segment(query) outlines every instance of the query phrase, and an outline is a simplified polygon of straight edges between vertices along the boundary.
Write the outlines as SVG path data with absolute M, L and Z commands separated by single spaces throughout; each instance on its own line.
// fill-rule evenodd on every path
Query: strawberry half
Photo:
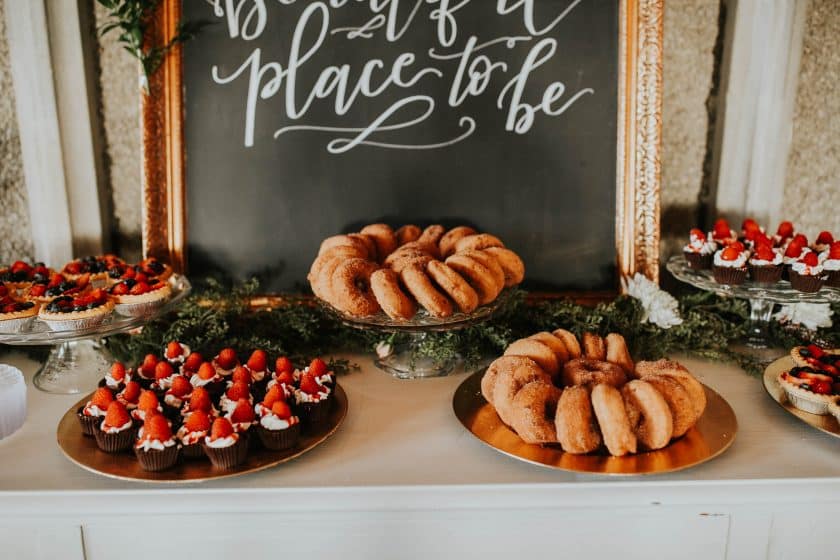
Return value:
M 216 371 L 212 364 L 208 362 L 204 362 L 199 368 L 197 373 L 200 378 L 204 380 L 212 379 L 216 375 Z
M 235 367 L 232 374 L 232 381 L 235 383 L 244 383 L 250 386 L 251 380 L 251 375 L 247 368 L 241 365 Z
M 238 359 L 235 351 L 231 348 L 223 348 L 219 353 L 216 359 L 216 361 L 221 368 L 226 370 L 233 369 L 238 362 Z
M 95 391 L 91 399 L 90 403 L 102 410 L 107 410 L 110 405 L 114 400 L 114 396 L 110 390 L 102 386 Z
M 104 421 L 104 425 L 110 427 L 121 427 L 130 422 L 130 417 L 124 405 L 116 400 L 110 403 L 107 409 Z
M 818 244 L 830 245 L 834 241 L 833 236 L 829 231 L 821 231 L 818 236 L 815 243 Z
M 792 237 L 794 234 L 794 227 L 791 221 L 782 221 L 777 230 L 777 235 L 783 239 Z
M 210 439 L 214 440 L 228 437 L 234 433 L 234 431 L 230 421 L 227 418 L 221 417 L 214 420 L 212 424 Z
M 252 422 L 255 420 L 255 416 L 253 407 L 250 404 L 247 399 L 243 398 L 238 400 L 235 408 L 231 414 L 230 417 L 231 422 L 239 423 Z
M 180 343 L 176 341 L 172 341 L 167 344 L 165 352 L 165 357 L 169 359 L 173 359 L 177 358 L 183 354 L 184 350 Z
M 189 409 L 192 411 L 200 410 L 206 412 L 210 412 L 212 404 L 208 391 L 202 387 L 196 387 L 193 391 L 189 403 Z
M 277 416 L 282 419 L 287 419 L 291 418 L 292 414 L 291 410 L 288 404 L 281 400 L 282 401 L 277 401 L 273 404 L 271 409 L 273 414 Z
M 741 253 L 736 247 L 729 246 L 722 250 L 721 255 L 722 260 L 731 261 L 737 260 Z
M 166 441 L 172 438 L 171 428 L 166 417 L 160 414 L 152 414 L 146 416 L 143 428 L 143 440 L 151 440 Z
M 287 372 L 292 373 L 294 370 L 293 364 L 289 358 L 285 356 L 281 356 L 276 359 L 275 364 L 275 373 Z
M 192 352 L 186 359 L 183 365 L 183 369 L 188 372 L 196 372 L 201 365 L 204 361 L 202 355 L 197 352 Z
M 267 357 L 266 352 L 260 349 L 258 349 L 253 351 L 247 362 L 248 368 L 252 371 L 260 372 L 261 371 L 265 371 L 267 367 Z
M 155 369 L 155 380 L 159 380 L 167 378 L 173 375 L 174 371 L 173 367 L 166 361 L 161 361 L 156 364 Z
M 200 410 L 194 412 L 188 416 L 184 423 L 184 424 L 190 432 L 199 432 L 197 431 L 205 432 L 210 429 L 211 425 L 210 418 L 206 412 Z

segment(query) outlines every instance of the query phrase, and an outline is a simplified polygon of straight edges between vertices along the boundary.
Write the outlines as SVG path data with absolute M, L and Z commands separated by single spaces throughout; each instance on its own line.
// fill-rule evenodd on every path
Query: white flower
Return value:
M 818 328 L 827 328 L 832 326 L 832 322 L 831 317 L 833 313 L 828 303 L 796 303 L 782 306 L 779 312 L 773 315 L 773 318 L 782 323 L 788 322 L 802 325 L 811 330 L 815 330 Z
M 679 315 L 677 300 L 670 294 L 660 289 L 658 285 L 640 273 L 636 273 L 633 278 L 621 278 L 626 293 L 640 301 L 644 311 L 642 321 L 647 321 L 666 329 L 682 323 L 682 319 Z
M 389 356 L 393 353 L 393 347 L 388 343 L 384 341 L 381 341 L 375 344 L 375 351 L 378 357 L 381 359 L 387 358 Z

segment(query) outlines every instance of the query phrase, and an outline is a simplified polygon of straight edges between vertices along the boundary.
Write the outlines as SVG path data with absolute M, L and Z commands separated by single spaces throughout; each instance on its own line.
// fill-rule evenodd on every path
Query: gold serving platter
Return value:
M 793 406 L 787 398 L 786 394 L 777 379 L 779 374 L 795 366 L 793 359 L 789 355 L 780 358 L 771 363 L 765 370 L 763 378 L 764 387 L 773 400 L 788 412 L 807 424 L 827 434 L 840 438 L 840 425 L 834 415 L 818 415 L 803 411 Z
M 99 450 L 94 439 L 83 435 L 75 411 L 89 400 L 90 394 L 72 406 L 60 420 L 57 430 L 57 438 L 59 446 L 66 457 L 81 468 L 97 474 L 116 479 L 150 483 L 196 483 L 254 473 L 293 460 L 323 443 L 335 433 L 347 415 L 348 399 L 343 389 L 336 383 L 332 409 L 328 418 L 321 426 L 304 430 L 299 445 L 293 449 L 282 451 L 272 451 L 260 447 L 251 449 L 246 462 L 234 468 L 226 470 L 214 468 L 208 460 L 182 460 L 174 468 L 160 472 L 152 472 L 143 470 L 132 452 L 128 451 L 117 454 L 109 454 Z
M 727 401 L 715 391 L 704 385 L 708 402 L 704 414 L 689 432 L 663 449 L 620 457 L 609 456 L 606 452 L 599 454 L 577 455 L 562 452 L 559 446 L 542 446 L 523 442 L 516 433 L 501 421 L 492 405 L 487 402 L 481 394 L 480 381 L 485 371 L 479 371 L 467 378 L 457 389 L 453 398 L 453 407 L 456 415 L 466 429 L 481 441 L 502 454 L 539 466 L 579 473 L 616 476 L 629 476 L 659 474 L 687 469 L 713 459 L 728 449 L 735 439 L 738 427 L 735 413 Z

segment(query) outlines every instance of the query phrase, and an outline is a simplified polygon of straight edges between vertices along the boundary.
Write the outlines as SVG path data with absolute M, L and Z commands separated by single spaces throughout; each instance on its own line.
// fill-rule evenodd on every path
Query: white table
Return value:
M 22 430 L 0 443 L 0 558 L 123 559 L 169 557 L 177 551 L 203 560 L 234 557 L 326 558 L 328 554 L 349 558 L 509 558 L 554 551 L 559 559 L 568 551 L 584 557 L 659 558 L 840 558 L 836 532 L 840 518 L 840 441 L 808 427 L 782 409 L 766 395 L 759 379 L 751 378 L 735 367 L 692 360 L 683 360 L 700 379 L 724 396 L 735 409 L 740 426 L 735 443 L 724 455 L 694 469 L 667 475 L 621 479 L 577 475 L 528 465 L 494 452 L 465 431 L 452 412 L 451 396 L 465 375 L 418 381 L 398 381 L 375 369 L 367 358 L 354 357 L 363 368 L 340 379 L 350 400 L 348 419 L 333 439 L 299 460 L 259 473 L 210 483 L 176 487 L 116 481 L 88 473 L 64 459 L 55 441 L 55 428 L 61 416 L 80 397 L 49 395 L 28 386 L 28 419 Z M 22 368 L 29 382 L 37 365 L 20 354 L 0 355 L 0 359 Z

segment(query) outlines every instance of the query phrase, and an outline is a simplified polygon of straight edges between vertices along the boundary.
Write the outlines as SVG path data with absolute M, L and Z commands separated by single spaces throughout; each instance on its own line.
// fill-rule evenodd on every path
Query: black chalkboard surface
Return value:
M 189 268 L 195 277 L 220 267 L 240 277 L 263 275 L 269 292 L 301 288 L 321 240 L 334 233 L 355 231 L 369 222 L 468 225 L 496 234 L 525 259 L 528 287 L 553 290 L 616 288 L 615 226 L 618 3 L 598 0 L 213 0 L 188 0 L 183 3 L 184 18 L 217 20 L 184 48 L 185 122 Z

